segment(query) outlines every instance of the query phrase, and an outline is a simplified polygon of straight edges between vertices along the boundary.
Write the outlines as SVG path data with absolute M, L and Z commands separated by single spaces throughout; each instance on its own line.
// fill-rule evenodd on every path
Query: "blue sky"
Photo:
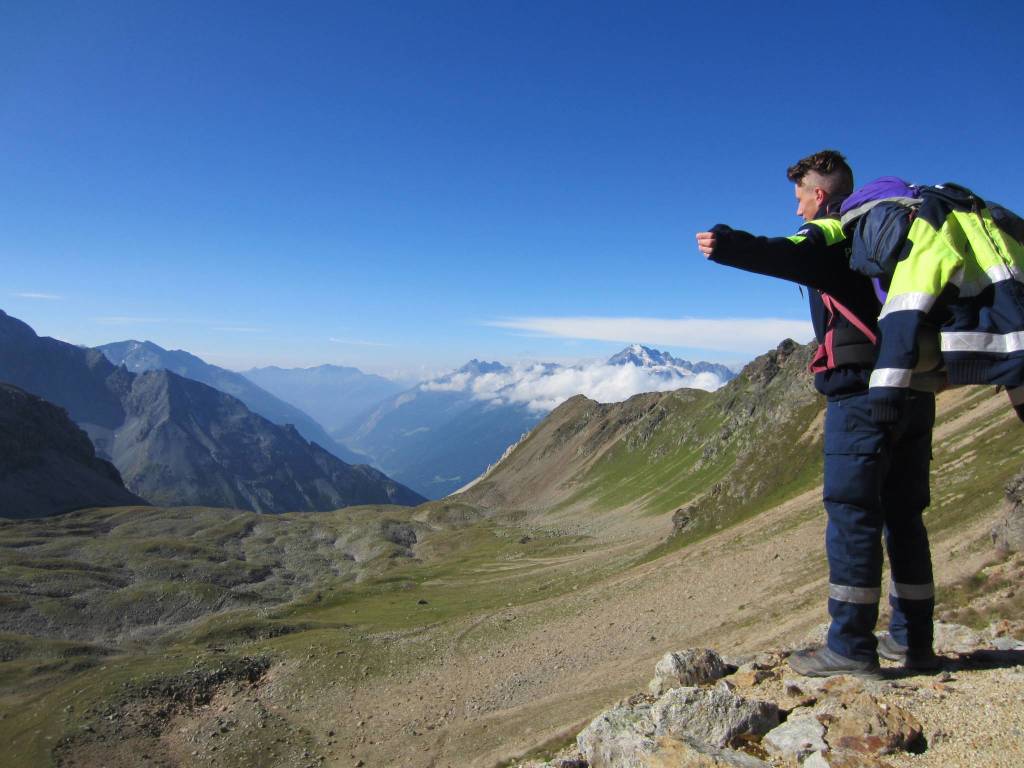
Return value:
M 789 234 L 799 224 L 785 167 L 805 154 L 830 146 L 847 153 L 859 182 L 894 173 L 918 182 L 959 181 L 1017 210 L 1024 209 L 1020 34 L 1024 12 L 1014 3 L 788 4 L 739 3 L 411 2 L 297 3 L 0 3 L 0 307 L 44 333 L 85 345 L 136 337 L 195 352 L 222 366 L 348 364 L 378 372 L 432 372 L 478 358 L 566 360 L 604 356 L 635 340 L 684 356 L 738 363 L 771 346 L 786 332 L 809 335 L 805 305 L 794 286 L 704 263 L 693 245 L 693 233 L 720 221 L 764 234 Z

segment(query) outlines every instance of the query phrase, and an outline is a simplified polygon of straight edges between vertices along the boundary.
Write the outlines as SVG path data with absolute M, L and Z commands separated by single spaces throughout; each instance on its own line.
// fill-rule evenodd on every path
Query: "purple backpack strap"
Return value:
M 879 278 L 876 277 L 871 279 L 872 284 L 876 297 L 883 306 L 887 299 L 887 292 L 883 289 Z

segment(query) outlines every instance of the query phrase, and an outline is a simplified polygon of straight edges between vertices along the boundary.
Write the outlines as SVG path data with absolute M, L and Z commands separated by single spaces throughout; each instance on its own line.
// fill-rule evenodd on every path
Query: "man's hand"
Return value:
M 712 232 L 700 232 L 696 234 L 698 249 L 704 254 L 705 258 L 710 258 L 716 245 L 716 234 Z

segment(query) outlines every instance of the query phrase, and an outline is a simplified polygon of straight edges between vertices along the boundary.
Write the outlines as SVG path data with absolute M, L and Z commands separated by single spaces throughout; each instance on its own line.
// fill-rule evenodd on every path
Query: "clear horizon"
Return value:
M 538 359 L 530 358 L 521 358 L 506 360 L 477 356 L 448 367 L 422 368 L 418 371 L 414 369 L 388 369 L 374 370 L 344 363 L 323 362 L 310 365 L 283 365 L 274 362 L 258 365 L 235 367 L 224 365 L 213 356 L 203 354 L 195 350 L 158 344 L 150 339 L 117 339 L 94 345 L 84 344 L 64 338 L 53 337 L 61 341 L 84 347 L 99 347 L 108 344 L 133 341 L 153 343 L 170 352 L 182 351 L 194 355 L 207 363 L 238 373 L 243 373 L 251 369 L 275 366 L 284 369 L 307 369 L 327 365 L 357 368 L 363 373 L 374 374 L 402 383 L 413 385 L 426 382 L 454 372 L 475 359 L 484 362 L 498 362 L 510 367 L 525 367 L 538 364 L 554 364 L 566 367 L 588 367 L 605 364 L 610 357 L 628 348 L 631 344 L 610 347 L 606 354 L 593 356 Z M 746 359 L 733 361 L 713 360 L 691 358 L 692 363 L 706 362 L 722 364 L 736 372 L 750 360 Z M 669 349 L 641 345 L 671 354 L 678 359 L 686 359 L 673 353 Z M 38 329 L 32 328 L 41 336 L 49 335 L 40 333 Z M 8 313 L 17 320 L 26 321 Z
M 313 4 L 285 10 L 262 2 L 179 7 L 114 2 L 87 7 L 41 2 L 5 8 L 0 35 L 0 168 L 10 193 L 0 198 L 0 307 L 43 334 L 90 346 L 133 338 L 187 351 L 231 370 L 335 364 L 398 378 L 427 378 L 471 360 L 570 362 L 606 358 L 633 341 L 685 358 L 739 365 L 784 339 L 810 339 L 805 300 L 793 285 L 707 264 L 696 251 L 692 234 L 721 221 L 759 234 L 790 235 L 799 225 L 785 167 L 812 151 L 833 146 L 848 155 L 860 183 L 890 173 L 923 183 L 956 180 L 1018 211 L 1024 210 L 1024 157 L 1018 142 L 1024 109 L 1003 84 L 1020 71 L 1016 38 L 1024 9 L 999 2 L 983 15 L 952 1 L 887 6 L 884 27 L 873 15 L 801 3 L 770 11 L 755 3 L 695 9 L 668 2 L 633 8 L 604 2 L 475 6 L 458 2 Z

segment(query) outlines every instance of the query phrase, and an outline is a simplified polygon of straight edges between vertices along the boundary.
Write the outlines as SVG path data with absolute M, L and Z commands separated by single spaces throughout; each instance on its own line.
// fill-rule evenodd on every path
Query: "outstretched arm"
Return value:
M 841 291 L 850 274 L 843 244 L 844 238 L 837 222 L 826 221 L 806 224 L 795 236 L 774 238 L 760 237 L 722 225 L 717 225 L 708 231 L 696 233 L 697 247 L 703 255 L 714 262 L 756 273 L 791 281 L 828 292 Z

